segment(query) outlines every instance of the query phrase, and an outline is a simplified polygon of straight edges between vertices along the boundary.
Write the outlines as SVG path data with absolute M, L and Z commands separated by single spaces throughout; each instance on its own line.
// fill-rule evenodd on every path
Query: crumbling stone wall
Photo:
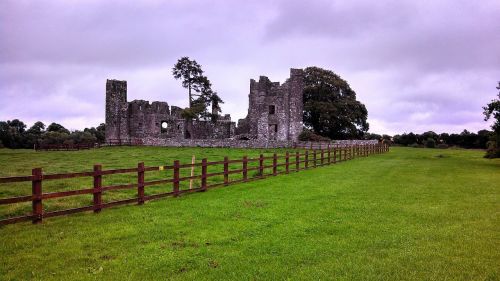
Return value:
M 238 134 L 244 135 L 251 139 L 262 139 L 284 141 L 297 141 L 303 126 L 303 103 L 302 94 L 304 86 L 304 73 L 302 69 L 290 69 L 290 78 L 282 85 L 278 82 L 271 82 L 267 76 L 260 76 L 259 81 L 252 79 L 250 81 L 249 106 L 247 118 L 238 120 Z
M 238 127 L 231 120 L 230 115 L 220 116 L 216 122 L 197 120 L 187 120 L 181 117 L 182 109 L 175 106 L 169 106 L 167 102 L 150 102 L 143 100 L 135 100 L 127 103 L 127 81 L 107 80 L 106 87 L 106 139 L 123 141 L 140 140 L 147 145 L 180 146 L 227 147 L 291 147 L 297 144 L 298 138 L 303 128 L 303 107 L 304 71 L 300 69 L 290 69 L 290 76 L 281 86 L 279 82 L 271 82 L 267 76 L 260 76 L 259 80 L 250 79 L 249 106 L 246 118 L 238 120 Z M 360 141 L 337 141 L 337 143 L 354 143 Z
M 174 139 L 154 138 L 144 138 L 142 140 L 144 145 L 153 146 L 185 147 L 220 147 L 243 148 L 293 148 L 297 147 L 308 148 L 311 144 L 308 142 L 300 142 L 284 140 L 279 140 L 253 139 L 248 140 L 228 139 L 187 139 L 180 141 Z M 333 148 L 334 145 L 341 146 L 376 144 L 378 144 L 378 140 L 337 140 L 330 143 Z M 328 143 L 323 142 L 322 147 L 326 148 Z M 318 147 L 318 143 L 314 143 L 314 147 Z
M 178 141 L 191 138 L 202 139 L 212 138 L 219 139 L 229 138 L 234 135 L 235 127 L 235 123 L 231 121 L 230 115 L 221 116 L 216 122 L 199 120 L 187 120 L 181 117 L 182 108 L 174 106 L 169 107 L 168 103 L 155 101 L 151 103 L 144 100 L 135 100 L 127 103 L 127 81 L 107 80 L 106 85 L 106 140 L 115 140 L 128 141 L 132 139 L 158 138 L 165 139 L 172 139 Z

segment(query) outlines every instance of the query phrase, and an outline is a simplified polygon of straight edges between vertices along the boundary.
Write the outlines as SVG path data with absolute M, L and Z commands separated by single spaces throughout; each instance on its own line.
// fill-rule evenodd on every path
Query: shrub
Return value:
M 419 148 L 419 145 L 417 143 L 413 143 L 409 145 L 409 147 L 418 148 Z
M 488 148 L 484 157 L 485 158 L 493 159 L 494 158 L 500 158 L 500 148 L 495 145 L 497 144 L 493 141 L 491 141 L 487 143 L 488 147 Z
M 436 141 L 432 138 L 428 138 L 425 143 L 425 147 L 430 148 L 435 148 L 436 146 Z
M 299 141 L 313 141 L 317 142 L 322 141 L 330 141 L 330 139 L 326 137 L 324 137 L 315 133 L 311 130 L 304 129 L 299 135 Z
M 439 145 L 438 143 L 437 148 L 442 149 L 447 149 L 449 146 L 447 144 L 442 143 L 440 144 Z
M 2 141 L 0 139 L 0 148 L 4 148 Z

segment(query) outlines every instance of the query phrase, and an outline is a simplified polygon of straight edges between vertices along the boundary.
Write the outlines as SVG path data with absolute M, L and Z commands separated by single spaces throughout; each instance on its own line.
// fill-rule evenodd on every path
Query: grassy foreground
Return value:
M 105 210 L 99 215 L 88 213 L 48 219 L 41 226 L 25 223 L 0 227 L 0 279 L 7 280 L 278 280 L 285 279 L 304 280 L 500 280 L 500 161 L 482 159 L 482 151 L 393 148 L 390 153 L 362 158 L 330 166 L 248 183 L 210 190 L 204 193 L 149 202 L 142 206 L 126 206 Z M 140 160 L 153 162 L 163 158 L 159 148 L 122 148 L 112 152 L 105 150 L 81 152 L 82 167 L 88 168 L 87 163 L 101 162 L 110 168 L 134 165 Z M 32 166 L 22 167 L 17 163 L 43 161 L 58 172 L 76 161 L 63 153 L 47 153 L 27 160 L 0 149 L 0 173 L 25 172 Z M 165 149 L 168 153 L 178 153 L 190 157 L 192 151 Z M 221 151 L 197 149 L 195 154 L 212 153 L 220 155 Z M 231 154 L 250 152 L 235 150 Z

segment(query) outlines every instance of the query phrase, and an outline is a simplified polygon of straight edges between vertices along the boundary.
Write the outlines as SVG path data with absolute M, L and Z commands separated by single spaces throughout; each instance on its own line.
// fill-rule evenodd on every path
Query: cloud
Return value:
M 128 80 L 128 99 L 163 100 L 172 105 L 187 106 L 186 92 L 171 75 L 171 67 L 180 56 L 190 56 L 200 63 L 225 103 L 222 108 L 235 119 L 246 116 L 248 103 L 249 79 L 266 74 L 271 80 L 283 82 L 289 76 L 289 68 L 315 65 L 333 70 L 347 80 L 356 92 L 359 100 L 367 106 L 372 132 L 393 133 L 430 130 L 458 132 L 464 129 L 479 130 L 489 126 L 483 120 L 481 107 L 495 96 L 497 82 L 500 78 L 500 33 L 496 30 L 500 24 L 500 4 L 496 1 L 484 0 L 479 4 L 468 1 L 342 1 L 221 1 L 166 1 L 154 0 L 137 2 L 121 1 L 43 1 L 7 0 L 0 2 L 0 114 L 0 120 L 19 118 L 30 123 L 40 120 L 47 122 L 56 121 L 70 128 L 79 129 L 85 126 L 95 126 L 104 121 L 105 79 L 110 78 Z

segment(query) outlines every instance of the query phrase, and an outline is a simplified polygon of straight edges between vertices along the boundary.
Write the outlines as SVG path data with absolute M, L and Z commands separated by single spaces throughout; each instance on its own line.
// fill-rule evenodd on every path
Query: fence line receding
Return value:
M 6 205 L 24 202 L 32 202 L 31 212 L 28 214 L 0 219 L 0 225 L 15 223 L 30 220 L 34 223 L 40 223 L 45 218 L 87 211 L 98 213 L 103 209 L 124 204 L 136 203 L 140 205 L 146 201 L 169 196 L 175 197 L 185 193 L 205 191 L 209 188 L 222 186 L 274 176 L 332 164 L 360 157 L 387 152 L 390 148 L 385 144 L 375 144 L 371 145 L 329 146 L 324 149 L 306 149 L 301 151 L 287 152 L 283 155 L 274 154 L 266 157 L 262 154 L 254 159 L 244 156 L 240 159 L 230 159 L 226 156 L 223 160 L 210 162 L 205 158 L 198 163 L 180 164 L 179 160 L 173 161 L 172 165 L 146 167 L 142 161 L 135 168 L 104 170 L 100 164 L 95 164 L 92 171 L 73 173 L 43 174 L 42 168 L 32 168 L 32 175 L 7 177 L 0 178 L 0 184 L 24 182 L 31 182 L 33 192 L 29 195 L 6 198 L 0 198 L 0 205 Z M 44 211 L 43 202 L 51 199 L 67 197 L 77 195 L 92 195 L 92 205 L 60 210 Z M 86 178 L 92 180 L 94 186 L 82 189 L 43 193 L 43 183 L 47 181 L 54 181 L 74 178 Z M 104 192 L 137 189 L 137 197 L 103 203 Z M 103 185 L 103 177 L 118 174 L 136 174 L 134 183 Z M 172 189 L 159 193 L 146 195 L 145 191 L 148 187 L 170 185 Z M 153 180 L 145 181 L 146 173 L 154 171 L 167 171 L 164 176 Z M 196 168 L 201 169 L 201 173 L 191 176 L 190 169 Z M 195 188 L 186 188 L 192 180 L 196 180 Z M 238 169 L 229 168 L 237 165 Z

